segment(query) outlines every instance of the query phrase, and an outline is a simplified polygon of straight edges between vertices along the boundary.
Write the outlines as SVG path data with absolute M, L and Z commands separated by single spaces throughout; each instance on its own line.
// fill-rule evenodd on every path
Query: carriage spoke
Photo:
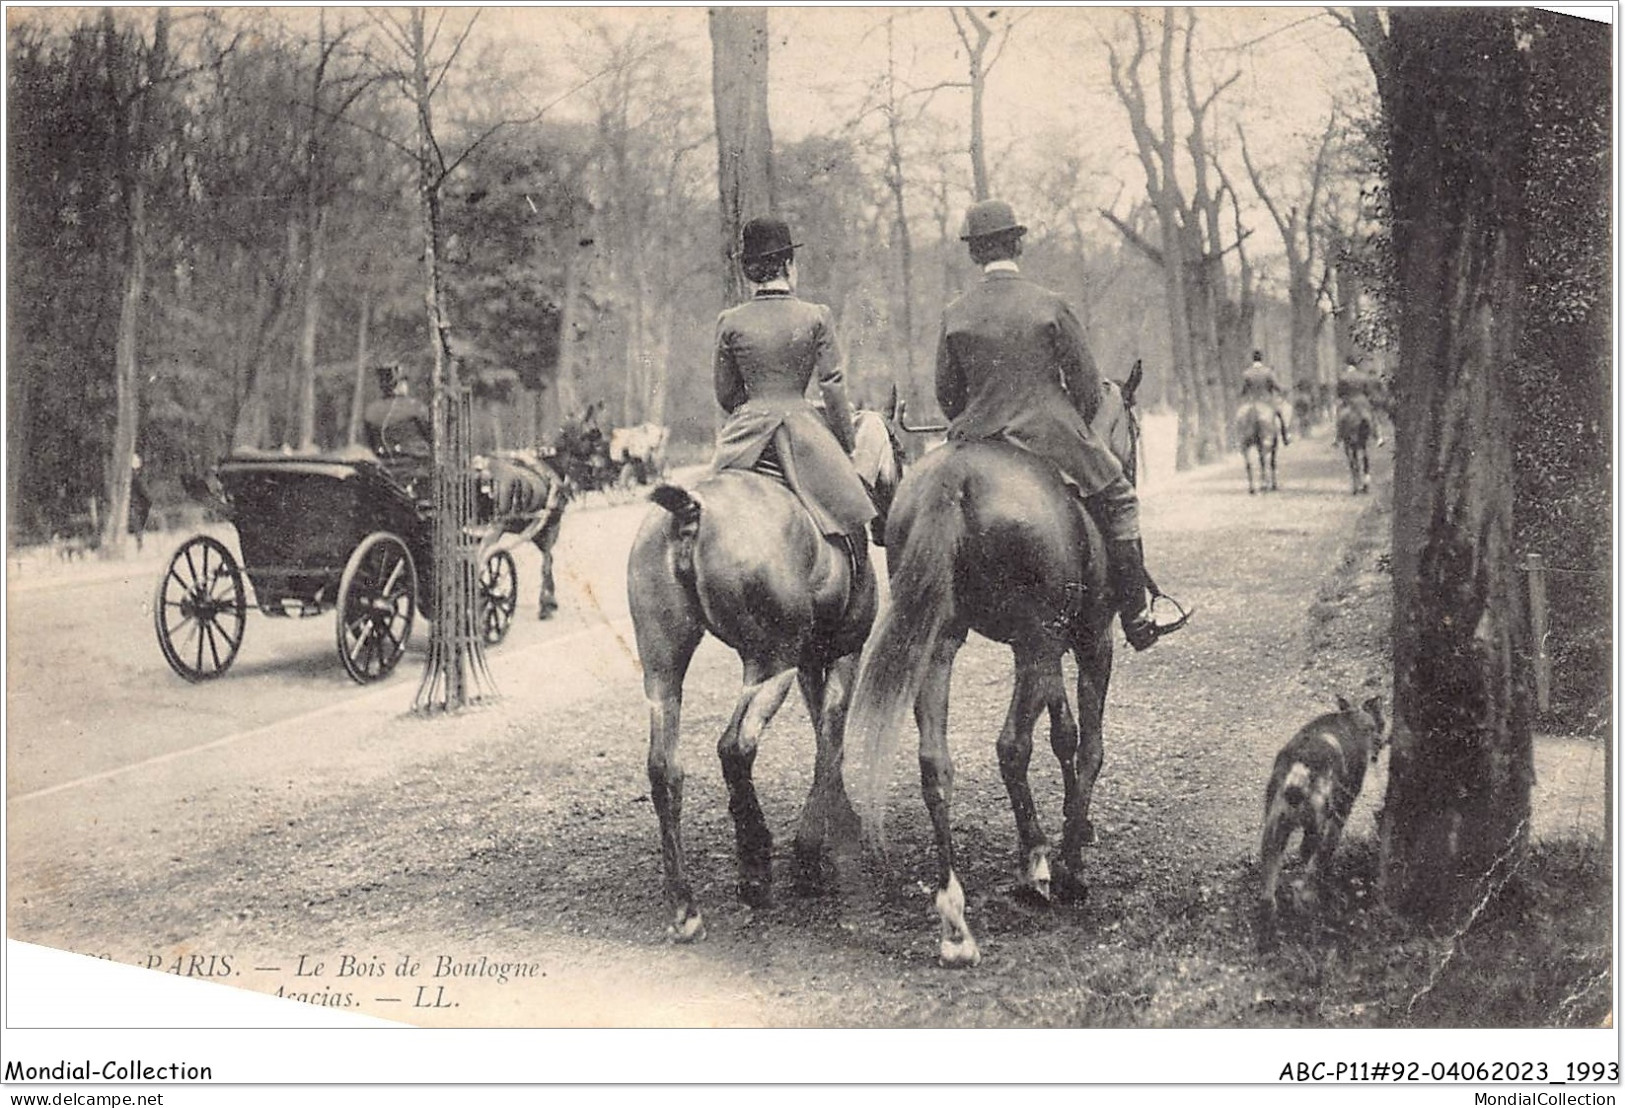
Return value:
M 368 676 L 374 676 L 381 671 L 380 661 L 382 654 L 379 643 L 380 637 L 379 628 L 370 625 L 363 639 L 356 661 L 359 668 Z
M 391 566 L 387 559 L 389 555 L 385 551 L 383 555 L 386 560 L 382 568 L 387 571 L 387 576 L 380 588 L 381 595 L 388 597 L 393 597 L 401 579 L 401 575 L 405 568 L 405 564 L 403 560 L 396 558 Z
M 392 626 L 388 624 L 382 624 L 377 629 L 378 634 L 373 637 L 374 644 L 383 641 L 387 641 L 391 656 L 402 648 L 402 644 L 395 634 Z M 379 658 L 383 657 L 381 650 Z
M 210 618 L 210 626 L 215 629 L 233 651 L 240 647 L 243 623 L 239 614 L 239 618 L 235 621 L 237 625 L 235 633 L 227 629 L 226 625 L 217 618 Z
M 204 672 L 203 667 L 203 654 L 204 640 L 203 627 L 200 621 L 197 626 L 196 631 L 196 640 L 195 661 L 193 667 L 193 671 L 200 674 Z
M 218 670 L 222 667 L 219 647 L 216 635 L 218 629 L 216 624 L 211 620 L 200 625 L 203 636 L 207 638 L 213 665 L 213 670 Z
M 348 653 L 351 659 L 363 673 L 371 673 L 367 662 L 368 654 L 374 652 L 374 628 L 369 620 L 364 618 L 350 628 L 353 635 Z

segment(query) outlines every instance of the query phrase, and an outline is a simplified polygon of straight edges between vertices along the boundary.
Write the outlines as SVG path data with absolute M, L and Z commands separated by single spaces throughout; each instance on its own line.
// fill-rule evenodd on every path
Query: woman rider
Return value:
M 750 300 L 722 312 L 718 319 L 714 369 L 715 398 L 729 415 L 718 436 L 715 469 L 755 469 L 781 475 L 824 535 L 843 537 L 849 546 L 858 579 L 869 571 L 864 528 L 877 513 L 848 456 L 854 441 L 852 414 L 844 382 L 842 357 L 829 308 L 796 298 L 795 244 L 785 221 L 772 217 L 751 219 L 742 230 L 742 269 L 753 290 Z M 822 394 L 823 414 L 806 398 L 807 386 L 815 374 Z

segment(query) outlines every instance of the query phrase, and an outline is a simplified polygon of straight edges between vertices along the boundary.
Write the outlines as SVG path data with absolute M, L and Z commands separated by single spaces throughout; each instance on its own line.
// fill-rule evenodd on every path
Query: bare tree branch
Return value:
M 460 52 L 470 35 L 482 9 L 476 8 L 462 31 L 443 65 L 431 84 L 429 92 L 431 97 L 435 94 L 451 69 Z
M 1147 240 L 1131 226 L 1107 209 L 1100 209 L 1101 216 L 1114 226 L 1128 243 L 1143 254 L 1154 264 L 1160 267 L 1166 262 L 1162 250 Z
M 548 112 L 613 70 L 613 64 L 589 76 L 563 92 L 528 116 L 520 119 L 507 119 L 499 121 L 482 133 L 449 164 L 445 165 L 440 175 L 441 182 L 448 177 L 481 146 L 499 132 L 508 127 L 526 126 L 540 121 Z

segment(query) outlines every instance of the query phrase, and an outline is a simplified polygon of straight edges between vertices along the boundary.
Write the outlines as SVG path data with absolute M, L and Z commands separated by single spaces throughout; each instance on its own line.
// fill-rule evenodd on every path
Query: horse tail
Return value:
M 650 500 L 673 516 L 676 524 L 676 538 L 675 565 L 679 575 L 692 583 L 694 576 L 694 547 L 700 523 L 701 505 L 688 491 L 674 485 L 663 484 L 654 488 L 649 495 Z
M 914 703 L 939 640 L 954 608 L 954 558 L 968 531 L 963 511 L 957 500 L 944 494 L 923 508 L 913 520 L 891 571 L 892 595 L 863 652 L 847 720 L 847 737 L 853 749 L 862 751 L 863 774 L 854 791 L 854 802 L 868 838 L 877 844 L 881 839 L 889 770 L 896 756 L 898 728 L 906 709 Z

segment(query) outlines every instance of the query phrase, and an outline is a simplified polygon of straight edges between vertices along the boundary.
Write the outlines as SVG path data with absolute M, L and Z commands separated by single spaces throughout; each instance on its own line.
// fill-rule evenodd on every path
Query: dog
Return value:
M 1342 696 L 1337 697 L 1339 712 L 1322 715 L 1300 729 L 1277 755 L 1265 794 L 1264 819 L 1260 852 L 1263 880 L 1259 904 L 1260 946 L 1267 948 L 1275 943 L 1278 907 L 1277 891 L 1288 843 L 1294 830 L 1301 830 L 1300 856 L 1306 863 L 1306 872 L 1294 888 L 1294 908 L 1314 909 L 1353 803 L 1361 791 L 1368 766 L 1374 764 L 1390 733 L 1380 698 L 1373 696 L 1356 709 Z

